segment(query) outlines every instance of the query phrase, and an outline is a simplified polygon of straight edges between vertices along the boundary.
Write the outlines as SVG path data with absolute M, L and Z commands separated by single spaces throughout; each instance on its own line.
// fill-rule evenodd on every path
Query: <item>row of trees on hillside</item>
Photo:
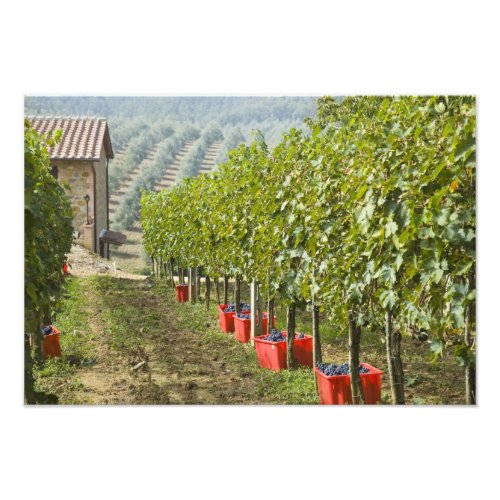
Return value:
M 157 183 L 162 179 L 167 169 L 175 160 L 176 156 L 188 140 L 189 141 L 197 139 L 200 135 L 199 129 L 189 125 L 178 127 L 174 135 L 165 140 L 160 144 L 159 148 L 154 157 L 151 161 L 146 163 L 128 191 L 122 198 L 117 212 L 115 221 L 123 228 L 130 228 L 133 223 L 139 218 L 140 208 L 141 190 L 153 191 Z
M 217 155 L 215 159 L 215 165 L 218 165 L 228 160 L 228 155 L 230 151 L 234 149 L 241 144 L 246 142 L 245 137 L 239 127 L 226 127 L 222 132 L 224 139 L 222 147 Z
M 117 190 L 131 172 L 143 161 L 154 146 L 163 140 L 173 135 L 175 131 L 175 126 L 169 124 L 165 124 L 157 127 L 148 127 L 138 134 L 129 140 L 123 156 L 116 160 L 110 161 L 109 172 L 109 188 L 111 192 Z
M 119 116 L 111 116 L 108 120 L 110 135 L 114 151 L 117 152 L 123 151 L 131 140 L 147 130 L 151 130 L 153 137 L 167 137 L 171 133 L 170 129 L 175 127 L 175 123 L 170 120 L 160 119 L 153 121 L 144 116 L 139 116 L 131 118 L 126 118 Z
M 208 150 L 213 143 L 217 141 L 222 141 L 224 138 L 220 129 L 217 124 L 211 124 L 205 128 L 200 136 L 182 162 L 177 177 L 179 179 L 186 177 L 196 176 L 201 166 L 203 160 Z
M 429 334 L 436 358 L 447 348 L 453 349 L 458 362 L 464 366 L 466 402 L 475 403 L 475 99 L 471 97 L 349 97 L 340 102 L 328 97 L 318 99 L 317 118 L 308 120 L 310 134 L 292 128 L 271 153 L 262 137 L 229 153 L 229 160 L 211 174 L 187 179 L 169 191 L 142 195 L 142 222 L 146 250 L 157 263 L 187 267 L 203 266 L 207 279 L 234 276 L 237 290 L 241 280 L 256 281 L 267 298 L 270 317 L 275 299 L 287 308 L 288 366 L 294 368 L 293 350 L 296 305 L 306 303 L 312 312 L 315 361 L 321 361 L 318 315 L 323 310 L 336 327 L 349 337 L 351 367 L 358 367 L 362 343 L 362 330 L 369 328 L 385 336 L 392 399 L 395 404 L 405 403 L 401 339 L 415 330 Z M 351 369 L 353 401 L 364 401 L 357 370 Z

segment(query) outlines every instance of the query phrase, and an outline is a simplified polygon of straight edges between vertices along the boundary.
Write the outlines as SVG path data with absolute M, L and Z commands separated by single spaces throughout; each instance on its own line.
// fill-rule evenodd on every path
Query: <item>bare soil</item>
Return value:
M 155 311 L 159 318 L 155 326 L 143 329 L 141 333 L 142 341 L 133 347 L 119 350 L 111 349 L 109 340 L 102 342 L 98 350 L 96 365 L 79 374 L 80 380 L 92 396 L 92 403 L 153 404 L 226 404 L 249 403 L 249 395 L 253 393 L 252 380 L 239 377 L 231 368 L 231 363 L 219 353 L 214 353 L 213 348 L 201 339 L 198 332 L 187 330 L 180 326 L 174 310 L 166 306 L 159 296 L 154 295 L 147 283 L 142 283 L 135 280 L 127 283 L 127 288 L 137 298 L 133 305 L 139 318 L 147 311 Z M 106 336 L 106 322 L 97 316 L 92 322 L 92 328 Z M 146 363 L 136 370 L 133 368 L 143 361 Z
M 112 275 L 119 278 L 125 278 L 135 280 L 144 280 L 147 276 L 129 273 L 121 268 L 117 263 L 116 259 L 112 259 L 108 260 L 88 250 L 79 244 L 74 244 L 68 257 L 68 261 L 71 267 L 69 271 L 72 276 L 79 277 L 100 274 Z
M 231 351 L 248 348 L 234 343 L 215 353 L 213 346 L 202 338 L 198 330 L 186 328 L 183 321 L 161 295 L 155 294 L 150 280 L 138 277 L 125 277 L 106 269 L 109 278 L 97 289 L 84 282 L 94 267 L 89 263 L 80 259 L 75 277 L 82 280 L 84 300 L 80 307 L 88 312 L 88 323 L 80 326 L 79 333 L 87 336 L 92 348 L 91 364 L 77 362 L 76 370 L 55 391 L 61 404 L 247 404 L 267 402 L 256 396 L 257 382 L 231 360 Z M 207 329 L 217 327 L 215 318 L 205 320 Z M 85 267 L 80 267 L 80 262 L 86 262 Z

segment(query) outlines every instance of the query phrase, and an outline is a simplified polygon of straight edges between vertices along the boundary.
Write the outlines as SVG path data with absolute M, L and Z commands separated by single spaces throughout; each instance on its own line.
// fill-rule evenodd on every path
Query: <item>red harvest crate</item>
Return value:
M 235 315 L 233 315 L 234 325 L 235 337 L 240 341 L 244 343 L 248 343 L 250 339 L 251 335 L 251 319 L 245 319 L 239 318 Z M 262 334 L 266 333 L 268 325 L 268 316 L 267 312 L 263 312 L 262 327 Z M 276 324 L 276 315 L 273 320 L 273 328 Z
M 44 359 L 51 357 L 61 357 L 60 337 L 60 331 L 55 328 L 54 326 L 50 325 L 52 329 L 52 333 L 48 335 L 44 335 L 43 342 L 42 346 Z
M 352 404 L 352 396 L 350 384 L 350 375 L 339 375 L 327 376 L 316 367 L 314 369 L 321 404 Z M 366 363 L 361 363 L 361 365 L 369 369 L 370 373 L 360 374 L 360 378 L 365 398 L 365 404 L 376 404 L 380 403 L 381 397 L 381 379 L 382 371 Z
M 230 312 L 224 313 L 224 309 L 228 307 L 228 304 L 218 304 L 219 321 L 219 325 L 221 330 L 225 333 L 234 332 L 235 330 L 234 320 L 234 316 L 235 312 Z M 243 310 L 240 312 L 249 312 L 249 310 Z
M 176 286 L 176 289 L 178 302 L 185 302 L 189 301 L 189 285 L 187 284 L 180 284 Z
M 265 335 L 255 337 L 255 346 L 260 368 L 265 368 L 277 371 L 287 368 L 287 345 L 286 341 L 282 342 L 271 342 L 264 339 Z M 294 357 L 298 364 L 313 367 L 313 358 L 312 353 L 313 341 L 312 336 L 306 335 L 302 338 L 297 338 L 300 333 L 296 333 L 294 341 L 293 350 Z M 286 336 L 286 331 L 281 332 Z

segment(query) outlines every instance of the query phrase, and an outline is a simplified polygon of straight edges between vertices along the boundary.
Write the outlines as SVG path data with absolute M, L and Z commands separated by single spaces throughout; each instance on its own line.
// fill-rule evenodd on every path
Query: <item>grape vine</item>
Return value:
M 63 188 L 51 174 L 49 153 L 46 146 L 55 144 L 60 136 L 60 132 L 51 138 L 41 137 L 31 126 L 29 121 L 25 120 L 24 130 L 25 196 L 25 250 L 24 254 L 25 264 L 25 301 L 24 305 L 25 333 L 32 337 L 36 358 L 41 360 L 42 325 L 50 322 L 53 310 L 61 294 L 63 279 L 63 264 L 71 248 L 73 235 L 71 206 Z M 25 338 L 25 396 L 28 403 L 35 402 L 32 373 L 32 358 L 29 343 Z
M 293 314 L 296 304 L 308 304 L 327 314 L 333 325 L 349 334 L 351 386 L 355 403 L 363 400 L 358 370 L 363 327 L 378 331 L 385 339 L 393 403 L 404 404 L 404 375 L 400 349 L 401 337 L 415 331 L 428 332 L 435 360 L 448 348 L 452 348 L 459 363 L 465 366 L 467 402 L 474 402 L 475 352 L 475 98 L 466 96 L 394 97 L 349 97 L 340 101 L 327 97 L 318 99 L 317 119 L 308 120 L 309 132 L 292 128 L 271 152 L 260 134 L 250 145 L 241 145 L 230 152 L 227 161 L 211 174 L 185 180 L 167 192 L 142 196 L 142 221 L 146 251 L 155 259 L 180 261 L 186 267 L 203 266 L 212 277 L 226 275 L 262 284 L 262 288 L 288 308 L 290 326 L 294 324 Z M 291 352 L 294 337 L 289 330 L 286 338 Z

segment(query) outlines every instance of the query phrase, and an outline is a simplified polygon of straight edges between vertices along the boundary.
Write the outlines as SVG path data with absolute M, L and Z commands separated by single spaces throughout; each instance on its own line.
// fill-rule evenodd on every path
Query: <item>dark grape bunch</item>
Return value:
M 240 314 L 236 314 L 236 318 L 237 317 L 241 319 L 251 319 L 251 314 L 249 313 L 238 313 Z M 267 318 L 267 314 L 262 314 L 262 319 Z
M 233 303 L 232 303 L 228 305 L 224 310 L 225 313 L 230 312 L 235 312 L 236 310 L 235 304 Z M 250 309 L 250 305 L 243 302 L 240 302 L 240 309 L 243 311 L 248 310 Z
M 264 340 L 271 342 L 282 342 L 286 340 L 286 338 L 280 330 L 272 328 L 274 329 L 271 330 L 271 334 L 267 335 Z
M 350 372 L 348 363 L 346 363 L 339 365 L 334 364 L 317 363 L 317 368 L 327 376 L 340 375 L 349 375 Z M 359 373 L 369 373 L 369 369 L 359 364 Z
M 48 335 L 52 333 L 53 331 L 51 326 L 47 326 L 42 328 L 42 332 L 44 335 Z
M 264 340 L 270 341 L 273 342 L 279 342 L 284 341 L 286 340 L 286 336 L 280 331 L 282 330 L 274 329 L 274 327 L 271 331 L 271 334 L 267 336 Z M 296 338 L 301 339 L 302 339 L 306 336 L 302 333 L 301 333 L 296 336 Z

